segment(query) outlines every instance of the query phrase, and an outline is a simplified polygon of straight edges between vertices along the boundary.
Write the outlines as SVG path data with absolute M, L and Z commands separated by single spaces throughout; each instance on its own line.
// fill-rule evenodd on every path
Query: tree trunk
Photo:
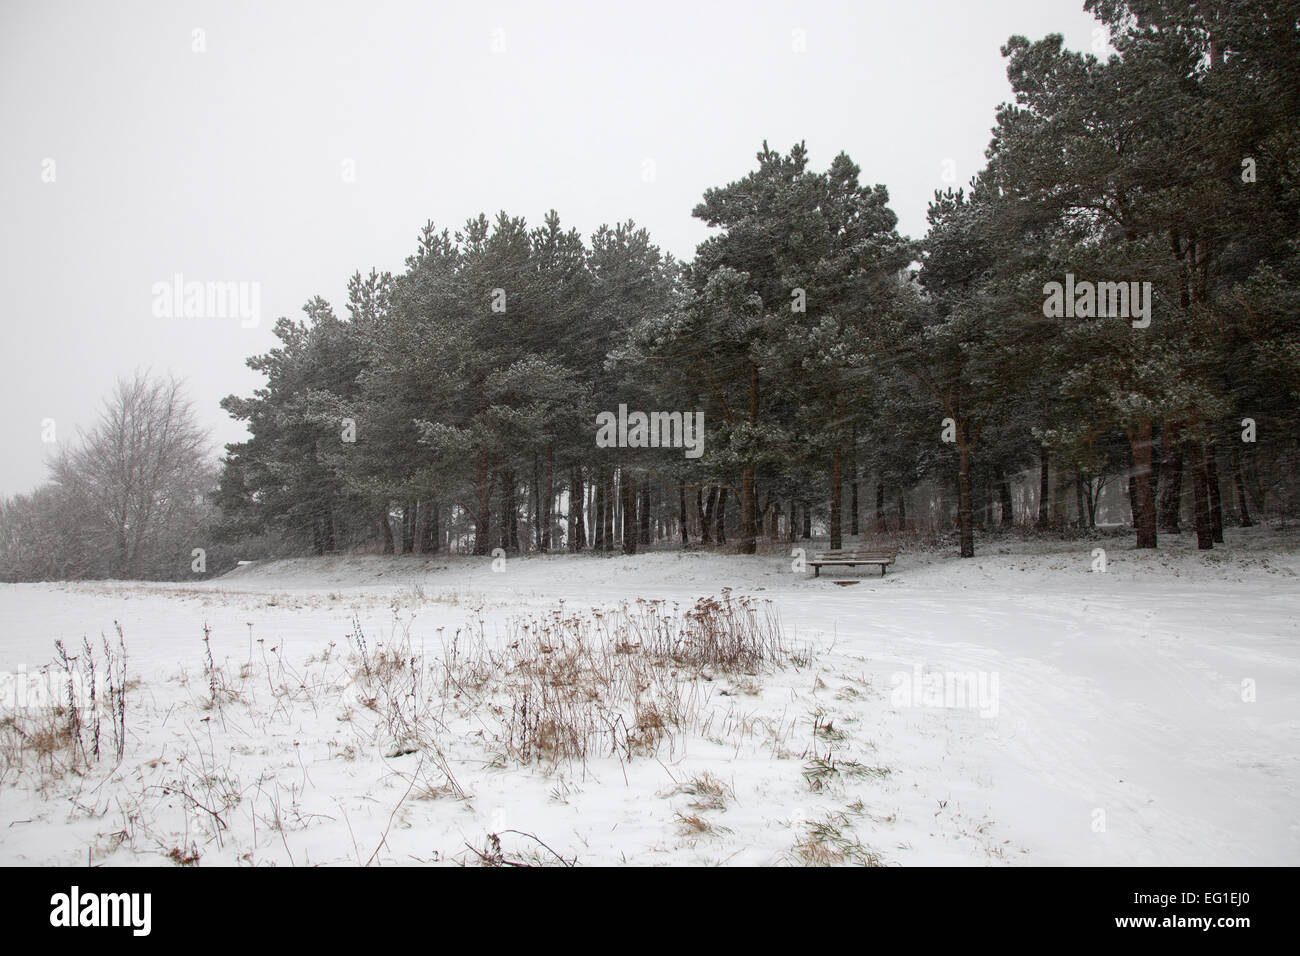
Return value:
M 999 527 L 1008 527 L 1014 524 L 1014 507 L 1011 494 L 1010 484 L 1002 468 L 996 470 L 996 480 L 1000 502 Z
M 685 483 L 679 485 L 679 508 L 680 540 L 683 547 L 685 547 L 689 544 L 687 500 Z
M 500 477 L 500 490 L 499 537 L 498 546 L 509 553 L 510 548 L 509 533 L 509 515 L 511 507 L 509 488 L 512 484 L 512 476 L 507 472 L 501 472 Z
M 422 499 L 420 503 L 421 514 L 420 533 L 420 551 L 425 554 L 436 553 L 440 548 L 439 506 L 437 502 Z
M 1137 541 L 1135 546 L 1140 549 L 1157 547 L 1157 522 L 1154 485 L 1152 481 L 1153 427 L 1150 422 L 1145 422 L 1129 433 L 1134 466 L 1132 493 L 1135 510 L 1134 521 Z
M 850 494 L 850 535 L 856 537 L 860 535 L 859 511 L 860 507 L 859 496 L 859 477 L 855 458 L 851 471 Z
M 1083 486 L 1084 480 L 1083 473 L 1076 469 L 1075 476 L 1075 492 L 1077 520 L 1077 525 L 1081 530 L 1088 528 L 1087 511 Z
M 1045 527 L 1049 524 L 1050 516 L 1050 479 L 1049 450 L 1044 446 L 1040 451 L 1039 499 L 1038 504 L 1038 523 L 1039 527 Z
M 395 553 L 395 544 L 391 524 L 391 517 L 389 511 L 388 502 L 382 506 L 380 513 L 380 518 L 383 535 L 383 554 L 387 555 Z
M 842 469 L 843 465 L 841 447 L 837 444 L 832 452 L 832 457 L 830 481 L 830 511 L 829 528 L 830 550 L 838 550 L 842 548 Z
M 414 552 L 415 542 L 415 528 L 416 506 L 411 501 L 403 504 L 402 517 L 402 554 L 410 554 Z
M 606 525 L 605 516 L 606 509 L 605 492 L 605 485 L 603 469 L 598 469 L 596 476 L 595 490 L 594 525 L 593 531 L 594 535 L 593 546 L 597 552 L 605 550 L 605 529 Z
M 811 539 L 812 519 L 811 508 L 810 504 L 805 503 L 803 509 L 803 519 L 801 533 L 801 538 L 806 540 Z
M 756 554 L 757 521 L 755 471 L 751 465 L 742 471 L 741 496 L 741 539 L 739 552 L 743 554 Z
M 607 534 L 607 548 L 611 551 L 621 547 L 622 513 L 621 504 L 621 488 L 622 468 L 614 468 L 611 473 L 611 484 L 607 494 L 607 513 L 610 524 Z
M 1208 486 L 1212 536 L 1215 543 L 1224 543 L 1222 505 L 1215 447 L 1212 443 L 1207 443 L 1204 450 L 1206 466 L 1206 474 Z
M 1183 475 L 1184 445 L 1181 436 L 1181 424 L 1174 422 L 1166 422 L 1162 433 L 1161 450 L 1158 531 L 1165 533 L 1180 533 L 1180 517 Z
M 520 509 L 517 494 L 517 485 L 512 484 L 509 490 L 510 506 L 509 516 L 510 520 L 510 550 L 515 553 L 521 552 L 519 533 L 519 513 Z M 512 479 L 515 474 L 512 472 Z
M 604 471 L 605 492 L 604 533 L 604 550 L 611 553 L 615 547 L 616 474 L 614 468 L 609 468 Z
M 1201 443 L 1195 442 L 1189 447 L 1188 452 L 1191 459 L 1195 522 L 1198 550 L 1211 550 L 1214 543 L 1210 510 L 1210 505 L 1204 448 Z
M 516 499 L 516 476 L 513 470 L 505 470 L 500 473 L 501 487 L 501 514 L 500 547 L 511 554 L 519 551 L 518 534 L 518 511 Z
M 651 492 L 649 482 L 645 480 L 640 487 L 639 522 L 639 544 L 648 545 L 652 542 L 651 533 Z
M 1241 527 L 1252 527 L 1254 523 L 1248 510 L 1245 484 L 1242 475 L 1243 466 L 1239 449 L 1234 448 L 1232 459 L 1232 476 L 1238 507 L 1240 523 Z
M 959 552 L 961 558 L 974 558 L 972 507 L 971 457 L 972 450 L 966 434 L 966 426 L 964 422 L 961 426 L 958 445 L 959 455 L 958 494 L 958 522 L 960 534 L 960 545 Z
M 904 493 L 900 492 L 898 499 L 899 533 L 903 532 L 907 526 L 906 501 L 906 497 Z
M 637 484 L 625 468 L 620 475 L 620 484 L 622 519 L 622 554 L 627 555 L 633 555 L 637 553 L 638 538 L 637 523 Z
M 876 529 L 877 533 L 883 533 L 887 531 L 885 512 L 885 487 L 883 481 L 878 480 L 876 487 L 876 502 L 875 515 Z
M 755 465 L 751 461 L 744 466 L 741 478 L 741 531 L 740 554 L 756 554 L 756 539 L 757 535 L 756 510 Z M 760 404 L 760 379 L 757 365 L 750 362 L 749 415 L 749 424 L 756 429 L 759 422 Z
M 531 547 L 538 552 L 543 551 L 545 534 L 545 524 L 543 518 L 545 506 L 541 464 L 540 456 L 535 453 L 533 459 L 530 512 Z
M 713 544 L 713 534 L 714 516 L 718 491 L 716 487 L 710 485 L 704 498 L 704 505 L 700 513 L 702 544 Z
M 544 473 L 544 492 L 545 498 L 542 511 L 542 522 L 543 526 L 542 547 L 544 553 L 549 553 L 555 546 L 553 523 L 553 516 L 556 496 L 555 487 L 554 450 L 553 445 L 548 445 Z
M 726 543 L 726 527 L 725 523 L 728 488 L 724 485 L 719 488 L 718 499 L 715 514 L 714 538 L 720 546 Z
M 594 496 L 587 478 L 587 469 L 579 467 L 574 469 L 573 476 L 577 484 L 579 498 L 576 522 L 577 550 L 582 551 L 591 547 L 593 543 L 594 531 L 593 523 L 594 519 Z
M 573 553 L 581 552 L 586 546 L 585 523 L 584 517 L 585 491 L 581 470 L 577 465 L 570 469 L 569 487 L 568 550 Z
M 1052 485 L 1051 512 L 1051 523 L 1054 528 L 1065 528 L 1068 523 L 1068 507 L 1066 492 L 1068 487 L 1065 470 L 1059 467 L 1054 470 Z

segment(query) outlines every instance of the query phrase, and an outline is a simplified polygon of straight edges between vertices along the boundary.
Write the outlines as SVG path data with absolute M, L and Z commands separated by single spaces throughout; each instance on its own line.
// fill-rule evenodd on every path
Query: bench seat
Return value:
M 887 566 L 895 562 L 897 552 L 883 549 L 859 549 L 851 550 L 841 549 L 817 553 L 808 563 L 814 570 L 814 577 L 819 576 L 821 566 L 844 566 L 853 567 L 859 565 L 879 565 L 881 569 L 881 577 L 885 574 Z

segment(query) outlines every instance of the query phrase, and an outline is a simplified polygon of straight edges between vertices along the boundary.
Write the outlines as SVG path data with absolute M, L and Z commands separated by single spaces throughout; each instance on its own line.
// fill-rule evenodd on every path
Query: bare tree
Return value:
M 52 580 L 76 575 L 69 572 L 73 550 L 65 537 L 58 534 L 57 529 L 63 519 L 62 497 L 52 486 L 46 485 L 27 495 L 19 495 L 0 501 L 0 581 Z
M 190 558 L 188 548 L 203 519 L 205 493 L 212 485 L 213 474 L 208 435 L 197 423 L 182 383 L 175 378 L 157 379 L 138 371 L 131 380 L 121 379 L 107 400 L 98 423 L 88 432 L 80 432 L 72 448 L 63 450 L 51 463 L 53 481 L 66 509 L 61 525 L 89 566 L 82 568 L 82 574 L 118 577 L 151 577 L 173 573 Z

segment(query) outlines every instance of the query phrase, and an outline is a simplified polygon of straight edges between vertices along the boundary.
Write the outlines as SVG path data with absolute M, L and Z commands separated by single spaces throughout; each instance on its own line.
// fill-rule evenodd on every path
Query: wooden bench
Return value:
M 883 578 L 887 566 L 895 562 L 897 551 L 879 550 L 857 549 L 859 550 L 832 550 L 816 554 L 809 564 L 814 570 L 814 577 L 819 576 L 821 565 L 834 566 L 879 565 Z

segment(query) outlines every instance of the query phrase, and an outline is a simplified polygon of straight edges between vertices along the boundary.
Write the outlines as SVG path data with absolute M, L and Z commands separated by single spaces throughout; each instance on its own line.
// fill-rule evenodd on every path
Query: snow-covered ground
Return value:
M 871 568 L 796 575 L 789 557 L 659 552 L 630 557 L 559 556 L 513 559 L 494 572 L 491 559 L 346 557 L 257 564 L 200 584 L 105 583 L 0 586 L 0 672 L 34 671 L 51 661 L 56 638 L 72 652 L 121 623 L 129 659 L 125 757 L 71 770 L 33 754 L 0 756 L 0 864 L 316 864 L 480 862 L 482 855 L 520 861 L 657 864 L 852 862 L 895 864 L 1300 864 L 1300 551 L 1290 530 L 1229 533 L 1228 545 L 1203 554 L 1168 536 L 1156 553 L 1134 551 L 1128 538 L 1061 543 L 993 540 L 975 560 L 908 551 L 883 579 Z M 523 632 L 509 622 L 645 600 L 683 607 L 724 590 L 774 602 L 790 653 L 753 674 L 708 669 L 671 676 L 692 686 L 694 722 L 635 755 L 521 763 L 502 739 L 510 705 L 482 690 L 420 684 L 431 747 L 404 748 L 357 692 L 356 630 L 431 672 L 482 634 L 483 646 L 500 647 Z M 215 707 L 202 633 L 209 626 L 220 701 Z M 1105 573 L 1094 571 L 1096 547 L 1107 548 Z

